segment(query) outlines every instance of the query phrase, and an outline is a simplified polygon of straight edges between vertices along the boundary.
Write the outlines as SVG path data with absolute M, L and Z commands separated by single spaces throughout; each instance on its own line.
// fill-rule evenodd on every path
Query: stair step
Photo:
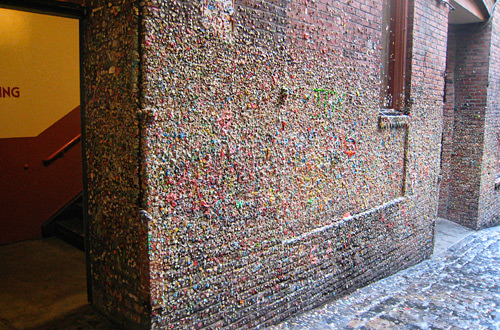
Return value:
M 83 202 L 81 196 L 73 205 L 76 209 L 83 210 Z
M 69 219 L 59 220 L 55 222 L 55 232 L 56 236 L 62 239 L 80 249 L 84 251 L 84 233 L 83 222 L 81 218 L 71 218 Z

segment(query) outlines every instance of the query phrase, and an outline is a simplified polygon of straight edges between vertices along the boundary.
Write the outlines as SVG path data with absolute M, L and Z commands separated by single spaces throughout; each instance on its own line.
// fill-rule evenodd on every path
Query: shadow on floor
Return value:
M 0 247 L 0 330 L 45 329 L 113 329 L 110 323 L 90 307 L 87 301 L 85 256 L 84 252 L 54 237 L 44 239 L 25 241 Z
M 114 325 L 103 316 L 98 313 L 89 305 L 84 305 L 86 306 L 80 307 L 61 317 L 47 322 L 47 323 L 32 328 L 28 328 L 28 330 L 118 330 L 119 328 Z

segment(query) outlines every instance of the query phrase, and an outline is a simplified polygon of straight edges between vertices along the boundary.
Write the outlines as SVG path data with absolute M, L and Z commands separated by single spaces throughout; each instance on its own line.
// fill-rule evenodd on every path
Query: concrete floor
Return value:
M 442 255 L 445 252 L 453 245 L 462 240 L 468 236 L 474 233 L 474 231 L 466 227 L 457 224 L 451 221 L 441 218 L 437 218 L 436 222 L 435 231 L 435 235 L 433 257 Z
M 85 253 L 56 238 L 49 239 L 26 241 L 0 247 L 0 330 L 28 329 L 40 326 L 49 321 L 83 308 L 87 305 Z

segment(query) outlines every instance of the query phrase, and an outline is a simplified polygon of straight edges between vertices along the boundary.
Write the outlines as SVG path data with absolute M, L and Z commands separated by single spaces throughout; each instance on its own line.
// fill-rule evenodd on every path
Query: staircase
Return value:
M 82 195 L 80 193 L 54 216 L 42 225 L 42 236 L 44 237 L 55 236 L 84 251 L 84 241 L 85 233 L 83 221 L 83 210 Z
M 56 215 L 60 215 L 60 209 L 66 209 L 68 202 L 82 192 L 82 167 L 81 118 L 80 107 L 77 106 L 38 135 L 34 137 L 24 137 L 0 138 L 0 215 L 2 219 L 0 223 L 0 245 L 35 239 L 39 239 L 42 233 L 40 229 L 49 220 L 53 220 Z M 49 226 L 50 235 L 54 235 L 54 228 Z

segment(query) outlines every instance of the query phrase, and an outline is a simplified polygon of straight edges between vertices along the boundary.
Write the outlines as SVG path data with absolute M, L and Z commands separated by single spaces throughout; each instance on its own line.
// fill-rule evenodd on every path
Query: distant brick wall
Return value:
M 486 105 L 487 100 L 486 95 L 488 82 L 489 52 L 490 38 L 489 29 L 483 29 L 478 25 L 467 25 L 456 29 L 457 40 L 460 40 L 456 50 L 455 89 L 455 106 L 454 135 L 450 166 L 452 180 L 449 187 L 448 210 L 447 214 L 449 219 L 470 227 L 475 227 L 478 211 L 481 163 Z
M 496 19 L 487 24 L 458 25 L 453 27 L 449 43 L 448 64 L 448 75 L 444 116 L 444 125 L 441 182 L 439 215 L 446 218 L 475 229 L 498 223 L 498 214 L 500 210 L 498 194 L 494 189 L 494 184 L 498 174 L 498 99 L 499 95 L 498 76 L 499 71 L 498 56 L 498 47 L 495 43 L 498 39 L 498 27 L 494 24 Z

